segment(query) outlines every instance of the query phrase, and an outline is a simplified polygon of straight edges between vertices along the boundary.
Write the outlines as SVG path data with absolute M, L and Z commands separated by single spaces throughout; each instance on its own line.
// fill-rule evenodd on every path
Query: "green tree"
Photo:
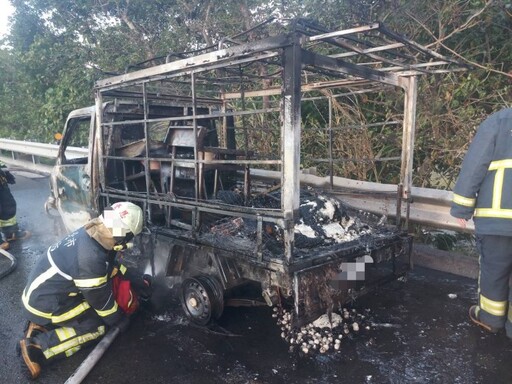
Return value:
M 436 0 L 427 2 L 413 0 L 397 2 L 393 8 L 385 11 L 382 19 L 393 28 L 439 52 L 458 58 L 470 66 L 469 71 L 451 74 L 448 78 L 444 76 L 426 77 L 421 80 L 419 93 L 415 161 L 415 184 L 428 187 L 450 188 L 456 179 L 461 161 L 477 126 L 487 115 L 510 104 L 512 93 L 511 81 L 512 76 L 512 4 L 507 1 L 452 1 Z
M 249 0 L 225 0 L 221 6 L 215 0 L 101 0 L 65 1 L 57 0 L 11 0 L 16 10 L 12 18 L 12 30 L 7 40 L 10 48 L 1 50 L 0 134 L 5 137 L 48 141 L 60 130 L 69 111 L 93 103 L 92 85 L 98 79 L 182 56 L 224 43 L 242 42 L 272 34 L 277 27 L 276 23 L 268 22 L 264 28 L 252 29 L 272 18 L 284 20 L 300 17 L 320 22 L 329 29 L 351 27 L 376 21 L 384 22 L 388 27 L 441 53 L 453 56 L 472 66 L 468 72 L 421 78 L 419 91 L 415 161 L 415 185 L 449 187 L 458 173 L 458 166 L 478 122 L 493 111 L 501 108 L 511 101 L 512 25 L 512 6 L 508 0 L 289 0 L 271 1 Z M 363 100 L 356 97 L 340 100 L 336 107 L 336 118 L 352 119 L 356 117 L 367 123 L 401 119 L 401 92 L 392 95 L 388 92 L 370 94 Z M 368 154 L 389 155 L 398 138 L 395 129 L 388 128 L 369 131 L 365 143 L 343 143 L 338 146 L 340 151 L 354 151 L 356 144 Z M 365 168 L 365 174 L 356 173 L 357 177 L 384 180 L 397 169 L 385 166 Z M 305 106 L 303 117 L 313 126 L 324 124 L 316 120 L 315 109 L 322 106 Z M 266 68 L 262 66 L 253 69 L 264 75 Z

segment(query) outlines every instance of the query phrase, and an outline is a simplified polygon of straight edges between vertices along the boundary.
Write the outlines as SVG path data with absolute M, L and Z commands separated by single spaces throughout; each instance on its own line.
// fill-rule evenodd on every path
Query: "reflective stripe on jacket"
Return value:
M 465 219 L 474 218 L 476 233 L 480 234 L 505 235 L 512 235 L 512 108 L 508 108 L 491 115 L 481 124 L 465 156 L 457 182 L 454 189 L 454 194 L 451 209 L 452 216 Z
M 46 255 L 39 260 L 29 277 L 28 283 L 23 292 L 22 299 L 25 309 L 36 318 L 32 320 L 40 323 L 59 323 L 75 317 L 92 307 L 101 318 L 109 325 L 116 323 L 121 318 L 122 314 L 113 296 L 111 281 L 109 277 L 113 256 L 96 241 L 88 235 L 84 228 L 80 228 L 49 248 Z

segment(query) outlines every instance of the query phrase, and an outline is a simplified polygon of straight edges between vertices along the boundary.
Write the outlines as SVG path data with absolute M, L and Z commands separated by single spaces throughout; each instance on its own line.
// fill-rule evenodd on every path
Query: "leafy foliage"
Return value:
M 318 21 L 329 28 L 346 28 L 379 20 L 395 30 L 437 51 L 455 56 L 473 67 L 469 72 L 422 78 L 419 84 L 415 157 L 415 184 L 427 187 L 449 188 L 455 180 L 461 160 L 478 123 L 490 113 L 510 103 L 512 92 L 512 6 L 508 0 L 342 0 L 224 0 L 221 7 L 215 0 L 92 0 L 72 1 L 50 0 L 10 0 L 15 8 L 7 48 L 0 49 L 0 136 L 19 139 L 51 141 L 54 133 L 62 129 L 65 117 L 73 109 L 89 105 L 93 102 L 92 88 L 95 80 L 134 69 L 136 63 L 153 63 L 171 57 L 217 45 L 227 37 L 241 41 L 272 33 L 273 23 L 261 30 L 250 30 L 255 26 L 273 17 L 282 18 L 303 17 Z M 357 119 L 369 126 L 363 136 L 349 130 L 334 136 L 332 149 L 350 158 L 394 157 L 400 134 L 393 125 L 371 125 L 376 123 L 391 122 L 402 119 L 401 101 L 402 94 L 376 93 L 363 96 L 336 99 L 333 118 L 335 126 L 348 125 Z M 304 133 L 307 137 L 303 167 L 309 167 L 314 159 L 328 150 L 328 135 L 320 129 L 326 122 L 320 121 L 316 110 L 327 107 L 319 103 L 305 104 L 303 109 Z M 361 169 L 351 162 L 337 165 L 340 172 L 348 176 L 379 181 L 395 181 L 399 171 L 392 162 L 366 162 Z M 268 135 L 266 140 L 254 139 L 272 151 L 275 145 Z

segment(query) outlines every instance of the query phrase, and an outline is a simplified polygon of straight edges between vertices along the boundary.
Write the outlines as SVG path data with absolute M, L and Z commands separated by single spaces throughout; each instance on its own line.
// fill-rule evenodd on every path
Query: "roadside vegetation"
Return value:
M 470 71 L 422 78 L 419 84 L 415 157 L 415 186 L 447 189 L 453 185 L 463 156 L 479 122 L 492 112 L 510 104 L 512 99 L 512 5 L 509 0 L 279 0 L 273 1 L 245 0 L 225 0 L 221 6 L 215 0 L 94 0 L 72 1 L 50 0 L 10 0 L 16 10 L 11 20 L 11 33 L 0 43 L 0 137 L 53 143 L 55 133 L 60 132 L 68 111 L 93 104 L 92 86 L 96 80 L 135 69 L 141 66 L 179 57 L 184 53 L 218 45 L 225 37 L 237 39 L 241 31 L 252 31 L 243 37 L 253 39 L 259 37 L 260 30 L 252 28 L 271 18 L 289 18 L 302 17 L 317 21 L 331 29 L 346 28 L 378 21 L 390 28 L 442 54 L 450 55 L 471 66 Z M 356 117 L 366 123 L 400 120 L 400 95 L 375 93 L 339 101 L 334 118 L 348 125 Z M 348 134 L 335 146 L 349 157 L 396 156 L 396 131 L 380 125 L 362 137 Z M 377 181 L 393 182 L 398 171 L 389 165 L 352 168 L 347 164 L 343 170 L 344 176 Z M 304 148 L 304 168 L 308 167 L 308 155 L 322 150 L 318 130 L 310 130 L 309 147 Z M 318 105 L 309 107 L 303 107 L 304 124 L 313 127 L 323 124 L 314 112 Z

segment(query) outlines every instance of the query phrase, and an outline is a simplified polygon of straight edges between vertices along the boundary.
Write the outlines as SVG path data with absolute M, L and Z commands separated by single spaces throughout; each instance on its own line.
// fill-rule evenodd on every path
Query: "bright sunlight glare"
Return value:
M 9 16 L 11 16 L 14 10 L 9 0 L 0 0 L 0 38 L 4 37 L 8 32 L 9 30 L 8 24 L 8 20 Z

